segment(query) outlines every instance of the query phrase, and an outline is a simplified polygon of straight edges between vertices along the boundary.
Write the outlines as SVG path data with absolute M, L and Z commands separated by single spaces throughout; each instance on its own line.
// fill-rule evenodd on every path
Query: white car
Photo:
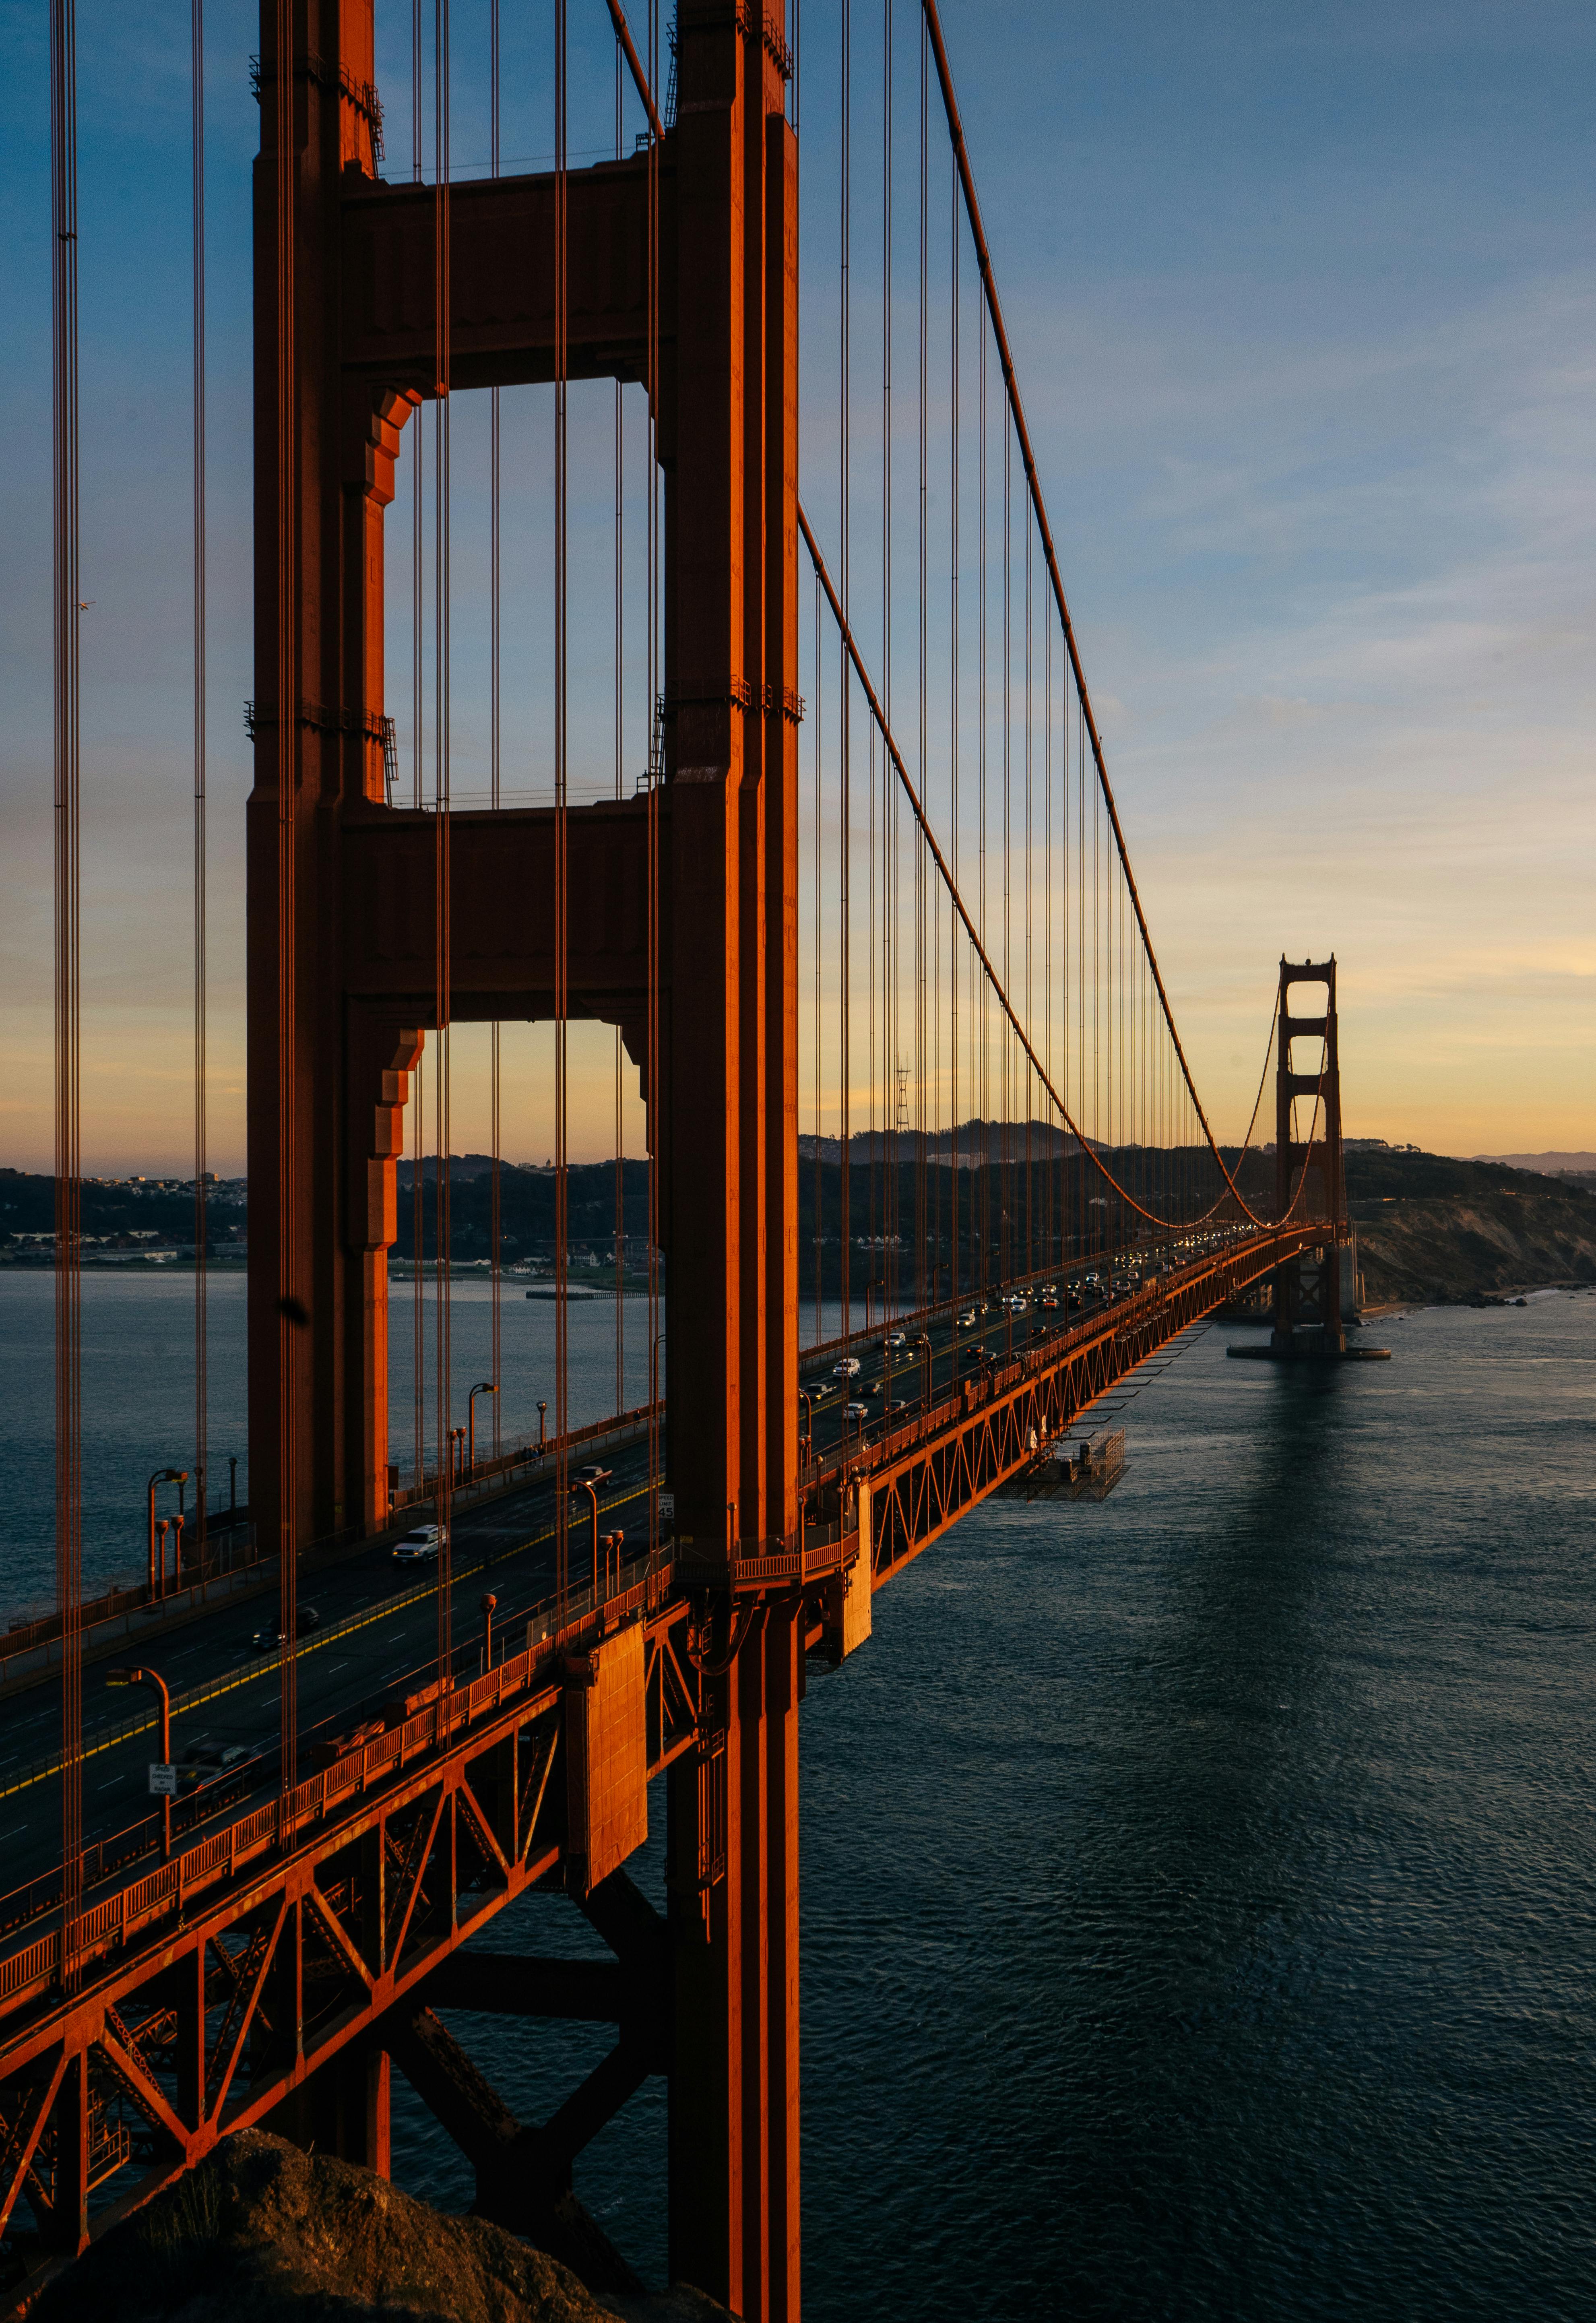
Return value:
M 843 1408 L 843 1415 L 845 1419 L 863 1421 L 871 1417 L 868 1403 L 858 1400 L 847 1402 Z
M 422 1564 L 436 1561 L 440 1552 L 443 1538 L 442 1528 L 434 1522 L 415 1527 L 395 1545 L 392 1554 L 394 1562 L 403 1565 Z
M 907 1344 L 906 1336 L 901 1331 L 889 1334 L 884 1342 L 884 1350 L 896 1350 L 904 1347 Z
M 967 1329 L 975 1327 L 977 1320 L 977 1310 L 972 1308 L 962 1312 L 958 1318 L 958 1327 Z
M 834 1365 L 832 1376 L 839 1379 L 851 1379 L 857 1377 L 860 1370 L 860 1363 L 857 1358 L 846 1357 Z

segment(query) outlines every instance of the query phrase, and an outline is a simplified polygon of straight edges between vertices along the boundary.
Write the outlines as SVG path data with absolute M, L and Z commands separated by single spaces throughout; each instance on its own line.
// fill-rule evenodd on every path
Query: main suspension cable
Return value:
M 1140 1203 L 1122 1184 L 1081 1131 L 1042 1063 L 980 938 L 974 921 L 953 881 L 947 861 L 884 713 L 802 503 L 798 510 L 799 528 L 837 627 L 848 661 L 857 677 L 923 840 L 1004 1017 L 1060 1117 L 1103 1179 L 1129 1207 L 1155 1225 L 1167 1226 L 1169 1222 Z M 1254 1223 L 1264 1227 L 1274 1222 L 1258 1218 L 1249 1210 Z
M 1135 880 L 1073 630 L 986 237 L 940 23 L 937 0 L 921 0 L 936 66 L 988 313 L 1031 500 L 1098 782 L 1130 898 L 1183 1079 L 1210 1151 L 1241 1207 L 1261 1225 L 1241 1196 L 1222 1156 L 1197 1089 L 1174 1018 Z

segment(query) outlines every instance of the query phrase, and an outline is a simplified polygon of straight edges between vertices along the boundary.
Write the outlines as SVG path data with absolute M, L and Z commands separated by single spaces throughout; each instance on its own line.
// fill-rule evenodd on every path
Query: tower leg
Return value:
M 797 1723 L 802 1619 L 796 1602 L 760 1613 L 725 1682 L 725 1749 L 702 1762 L 685 1758 L 671 1770 L 674 2032 L 670 2091 L 670 2272 L 673 2280 L 692 2282 L 753 2323 L 796 2323 L 800 2313 Z

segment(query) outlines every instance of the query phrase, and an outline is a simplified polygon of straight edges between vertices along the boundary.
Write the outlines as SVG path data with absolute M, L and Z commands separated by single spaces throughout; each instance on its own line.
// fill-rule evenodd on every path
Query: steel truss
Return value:
M 430 1984 L 470 1936 L 541 1880 L 586 1890 L 572 1850 L 573 1780 L 555 1780 L 595 1661 L 610 1642 L 640 1631 L 647 1777 L 696 1747 L 701 1684 L 688 1652 L 687 1606 L 666 1566 L 586 1620 L 424 1708 L 416 1717 L 78 1915 L 65 1956 L 57 1929 L 0 1962 L 0 2232 L 25 2199 L 42 2253 L 69 2257 L 87 2244 L 92 2197 L 130 2171 L 115 2197 L 92 2205 L 96 2234 L 188 2168 L 234 2129 L 268 2122 L 297 2097 L 340 2115 L 334 2144 L 386 2170 L 387 2056 L 397 2052 L 431 2103 L 439 2092 L 444 2028 L 416 2025 L 422 1997 L 463 1995 L 463 1987 Z M 520 1970 L 517 2012 L 629 2020 L 624 1994 L 585 1962 L 497 1962 L 498 1982 L 484 1997 L 472 1964 L 471 2006 L 507 2006 L 506 1970 Z M 540 2138 L 542 2168 L 568 2185 L 571 2159 L 647 2071 L 662 2066 L 629 2031 L 616 2062 L 601 2068 Z M 463 2135 L 458 2095 L 447 2099 L 448 2125 L 480 2161 L 482 2138 Z
M 592 1722 L 586 1700 L 604 1651 L 640 1633 L 646 1780 L 691 1756 L 697 1799 L 686 1882 L 707 1918 L 709 1894 L 723 1883 L 727 1697 L 720 1680 L 761 1610 L 803 1600 L 796 1626 L 806 1648 L 841 1651 L 835 1591 L 865 1549 L 876 1590 L 1164 1344 L 1324 1237 L 1314 1221 L 1243 1241 L 1139 1292 L 1114 1313 L 976 1376 L 905 1431 L 818 1474 L 816 1498 L 837 1497 L 839 1521 L 806 1531 L 795 1556 L 734 1559 L 725 1572 L 665 1561 L 592 1611 L 175 1858 L 89 1905 L 63 1934 L 55 1927 L 0 1960 L 0 2232 L 25 2200 L 43 2254 L 70 2254 L 151 2194 L 237 2128 L 271 2120 L 324 2121 L 324 2142 L 386 2168 L 389 2059 L 399 2065 L 476 2165 L 484 2202 L 508 2223 L 546 2217 L 578 2152 L 649 2073 L 669 2070 L 669 1950 L 664 1924 L 608 1859 L 590 1859 L 592 1802 L 577 1831 L 572 1764 Z M 618 2046 L 545 2128 L 531 2134 L 512 2122 L 430 2008 L 463 2006 L 617 2024 Z M 451 1966 L 462 1944 L 540 1881 L 573 1891 L 618 1954 L 614 1964 L 495 1958 Z M 728 1587 L 745 1607 L 716 1649 L 712 1607 Z

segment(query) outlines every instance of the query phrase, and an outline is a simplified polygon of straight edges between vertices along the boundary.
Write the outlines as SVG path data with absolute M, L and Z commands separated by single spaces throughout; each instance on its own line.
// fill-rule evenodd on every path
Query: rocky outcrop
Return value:
M 1434 1198 L 1399 1198 L 1352 1206 L 1368 1302 L 1474 1303 L 1546 1284 L 1596 1281 L 1596 1201 L 1583 1196 L 1504 1188 L 1483 1195 Z
M 691 2288 L 661 2294 L 590 2291 L 564 2265 L 485 2220 L 444 2215 L 353 2163 L 302 2152 L 281 2139 L 252 2129 L 226 2139 L 206 2161 L 108 2234 L 46 2287 L 30 2309 L 32 2323 L 729 2323 L 727 2310 Z

